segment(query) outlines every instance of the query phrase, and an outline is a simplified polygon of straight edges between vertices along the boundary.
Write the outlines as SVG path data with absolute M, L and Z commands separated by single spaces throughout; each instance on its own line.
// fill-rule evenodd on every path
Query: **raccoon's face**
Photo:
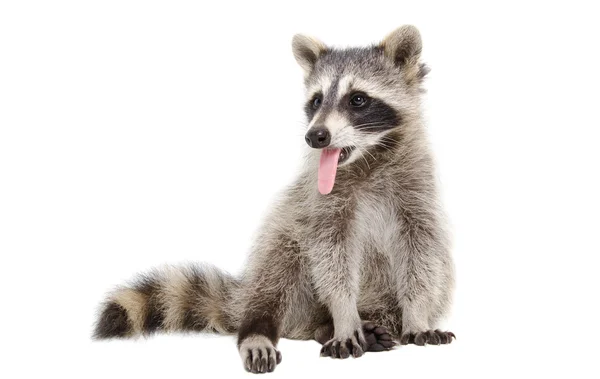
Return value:
M 421 41 L 418 30 L 411 26 L 403 26 L 386 37 L 380 44 L 364 48 L 333 49 L 327 47 L 316 39 L 297 34 L 293 40 L 293 49 L 296 59 L 304 71 L 307 97 L 305 108 L 308 121 L 308 130 L 304 138 L 309 146 L 316 149 L 322 149 L 321 164 L 326 157 L 330 166 L 350 164 L 375 145 L 386 146 L 388 132 L 402 126 L 404 122 L 418 114 L 420 85 L 428 70 L 426 66 L 420 63 Z

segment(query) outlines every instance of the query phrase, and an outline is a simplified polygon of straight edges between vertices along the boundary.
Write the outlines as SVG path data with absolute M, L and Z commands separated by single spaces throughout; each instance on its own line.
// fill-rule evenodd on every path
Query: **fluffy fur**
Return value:
M 144 275 L 131 285 L 118 288 L 105 301 L 95 329 L 95 338 L 126 337 L 146 335 L 155 331 L 213 331 L 221 333 L 237 333 L 239 349 L 244 367 L 251 372 L 271 372 L 282 359 L 276 347 L 279 338 L 315 339 L 323 344 L 322 355 L 338 358 L 359 357 L 365 352 L 391 349 L 395 341 L 420 345 L 450 343 L 454 334 L 435 329 L 450 307 L 454 279 L 448 239 L 436 190 L 433 161 L 426 142 L 420 108 L 421 84 L 429 69 L 420 62 L 421 40 L 416 27 L 404 26 L 391 33 L 379 44 L 363 48 L 332 49 L 314 38 L 296 35 L 293 40 L 293 52 L 306 77 L 308 129 L 325 128 L 331 135 L 330 148 L 341 148 L 344 158 L 339 165 L 334 190 L 323 196 L 317 190 L 317 169 L 320 151 L 314 148 L 309 151 L 304 169 L 271 210 L 255 242 L 242 277 L 235 278 L 210 266 L 171 267 Z M 364 106 L 354 107 L 349 102 L 357 93 L 368 99 Z

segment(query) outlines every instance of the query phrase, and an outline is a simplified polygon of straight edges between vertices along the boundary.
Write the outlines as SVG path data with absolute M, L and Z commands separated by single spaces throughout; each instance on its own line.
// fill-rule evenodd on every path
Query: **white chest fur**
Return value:
M 395 209 L 391 203 L 381 198 L 369 196 L 363 196 L 358 202 L 355 217 L 354 230 L 357 241 L 361 246 L 370 245 L 374 247 L 383 254 L 387 255 L 398 246 L 398 240 L 400 232 L 399 227 L 399 218 Z

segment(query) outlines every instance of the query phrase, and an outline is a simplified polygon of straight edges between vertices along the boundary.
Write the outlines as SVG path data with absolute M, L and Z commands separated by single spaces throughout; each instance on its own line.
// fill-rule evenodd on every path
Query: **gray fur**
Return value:
M 317 192 L 317 167 L 320 151 L 309 150 L 304 168 L 296 180 L 273 206 L 257 238 L 242 276 L 238 281 L 210 269 L 188 271 L 183 285 L 170 287 L 171 291 L 181 290 L 179 302 L 169 301 L 164 294 L 156 296 L 159 312 L 169 313 L 169 307 L 179 306 L 183 309 L 192 304 L 205 311 L 192 313 L 192 317 L 202 318 L 209 314 L 226 316 L 197 320 L 197 325 L 210 325 L 212 330 L 224 332 L 240 331 L 238 345 L 246 368 L 253 372 L 271 371 L 278 338 L 311 339 L 317 337 L 323 341 L 323 331 L 334 326 L 333 342 L 352 341 L 356 349 L 365 347 L 362 323 L 367 320 L 387 328 L 396 339 L 422 344 L 450 309 L 454 278 L 449 242 L 437 193 L 433 162 L 425 137 L 420 108 L 421 83 L 428 69 L 419 61 L 421 42 L 417 29 L 406 25 L 392 33 L 379 44 L 365 48 L 331 49 L 314 39 L 300 36 L 294 38 L 294 54 L 305 73 L 308 100 L 319 91 L 329 104 L 309 116 L 309 127 L 317 120 L 332 131 L 332 146 L 341 148 L 351 146 L 355 148 L 349 159 L 339 165 L 334 190 L 326 196 Z M 374 133 L 344 124 L 349 118 L 343 94 L 361 91 L 394 109 L 400 121 L 393 128 Z M 268 351 L 269 363 L 253 363 L 251 356 L 262 349 Z M 208 297 L 226 293 L 226 300 L 209 302 L 227 308 L 210 310 Z M 178 319 L 171 314 L 169 328 L 162 329 L 176 330 Z M 198 291 L 191 283 L 201 283 L 212 291 Z M 111 321 L 104 317 L 98 323 L 99 330 Z M 227 320 L 228 325 L 213 325 L 219 320 Z M 126 301 L 118 304 L 128 311 Z M 140 309 L 149 310 L 143 302 Z

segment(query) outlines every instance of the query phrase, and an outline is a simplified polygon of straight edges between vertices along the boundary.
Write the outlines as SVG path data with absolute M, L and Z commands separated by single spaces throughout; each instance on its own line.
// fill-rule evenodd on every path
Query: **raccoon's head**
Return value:
M 337 49 L 328 47 L 316 39 L 302 35 L 294 36 L 292 45 L 295 58 L 304 71 L 307 97 L 305 109 L 308 120 L 308 130 L 305 136 L 306 144 L 315 149 L 322 149 L 319 170 L 319 191 L 325 195 L 332 190 L 338 165 L 349 165 L 375 146 L 385 147 L 389 142 L 389 134 L 418 117 L 420 88 L 421 83 L 429 69 L 419 61 L 422 46 L 419 32 L 414 26 L 402 26 L 391 33 L 378 44 L 369 47 Z

